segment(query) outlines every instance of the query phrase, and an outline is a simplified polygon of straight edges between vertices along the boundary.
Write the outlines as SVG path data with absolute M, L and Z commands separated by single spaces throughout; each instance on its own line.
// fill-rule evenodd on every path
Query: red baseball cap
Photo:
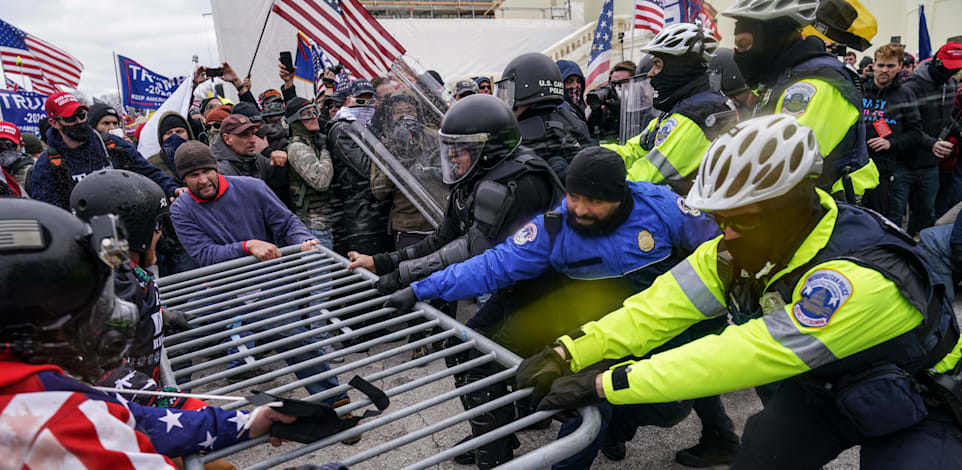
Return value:
M 89 111 L 88 107 L 82 104 L 71 94 L 67 92 L 58 92 L 49 96 L 45 102 L 44 107 L 46 114 L 50 117 L 56 117 L 61 118 L 72 117 L 80 108 Z
M 962 69 L 962 43 L 954 41 L 951 41 L 942 46 L 937 52 L 936 56 L 942 63 L 945 68 L 950 69 Z
M 0 139 L 6 139 L 11 140 L 15 144 L 20 144 L 22 140 L 21 137 L 21 133 L 17 126 L 10 122 L 4 121 L 0 121 Z

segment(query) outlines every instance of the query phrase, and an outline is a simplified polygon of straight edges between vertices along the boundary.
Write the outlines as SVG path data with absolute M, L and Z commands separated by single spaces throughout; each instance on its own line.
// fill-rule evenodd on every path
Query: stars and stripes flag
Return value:
M 275 0 L 271 10 L 285 19 L 319 45 L 323 45 L 326 52 L 356 76 L 369 79 L 386 75 L 394 61 L 407 51 L 364 8 L 358 0 Z
M 610 60 L 613 14 L 613 0 L 605 0 L 596 27 L 587 69 L 585 90 L 592 90 L 604 84 L 608 81 L 608 76 L 610 65 Z
M 5 75 L 5 80 L 6 88 L 11 90 L 15 92 L 19 91 L 20 86 L 13 80 L 6 76 Z
M 633 28 L 638 29 L 644 29 L 650 31 L 654 34 L 658 34 L 663 28 L 665 24 L 665 13 L 661 0 L 636 0 L 635 3 L 633 24 Z
M 60 91 L 56 86 L 52 84 L 44 78 L 37 79 L 33 78 L 31 80 L 33 87 L 33 91 L 46 95 L 50 95 L 56 93 Z
M 82 63 L 70 54 L 35 36 L 29 34 L 5 22 L 0 19 L 0 60 L 6 72 L 17 73 L 30 77 L 36 91 L 42 92 L 40 88 L 57 92 L 53 85 L 62 85 L 74 88 L 78 85 L 83 67 Z

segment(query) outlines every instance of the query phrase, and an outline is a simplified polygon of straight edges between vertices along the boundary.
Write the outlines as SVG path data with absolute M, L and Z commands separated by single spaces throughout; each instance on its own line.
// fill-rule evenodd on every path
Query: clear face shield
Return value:
M 513 76 L 502 79 L 496 82 L 495 95 L 507 104 L 509 108 L 514 109 L 515 107 L 515 80 Z
M 440 157 L 443 182 L 450 185 L 459 182 L 469 175 L 481 158 L 489 136 L 485 133 L 465 135 L 451 135 L 440 133 Z
M 650 83 L 650 78 L 643 74 L 631 77 L 621 82 L 617 89 L 621 99 L 619 129 L 619 142 L 624 145 L 628 140 L 642 132 L 654 115 L 653 106 L 654 90 Z

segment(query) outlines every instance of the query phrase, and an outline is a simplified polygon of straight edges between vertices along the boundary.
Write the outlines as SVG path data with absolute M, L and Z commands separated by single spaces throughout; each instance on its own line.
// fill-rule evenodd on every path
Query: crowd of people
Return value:
M 128 459 L 162 467 L 174 458 L 268 433 L 272 423 L 294 420 L 268 408 L 230 412 L 193 400 L 100 393 L 86 383 L 157 391 L 163 335 L 191 328 L 187 315 L 162 306 L 151 267 L 162 277 L 250 255 L 262 261 L 278 258 L 284 246 L 327 247 L 380 277 L 376 288 L 399 313 L 423 300 L 454 316 L 458 300 L 475 299 L 481 306 L 466 324 L 526 359 L 518 368 L 516 383 L 501 382 L 461 395 L 465 410 L 490 402 L 517 387 L 535 387 L 531 398 L 473 417 L 470 439 L 538 410 L 598 405 L 604 426 L 592 444 L 552 468 L 589 468 L 599 455 L 620 461 L 641 426 L 674 426 L 694 411 L 703 425 L 697 445 L 677 452 L 676 461 L 692 468 L 731 463 L 737 469 L 818 468 L 858 444 L 864 466 L 962 469 L 962 397 L 959 329 L 951 303 L 962 269 L 962 165 L 957 164 L 962 133 L 962 42 L 949 41 L 919 64 L 899 43 L 883 44 L 856 66 L 856 56 L 800 31 L 817 20 L 817 0 L 739 0 L 723 14 L 735 19 L 734 50 L 724 48 L 698 24 L 670 24 L 643 47 L 644 59 L 614 64 L 604 87 L 585 91 L 585 77 L 577 63 L 528 52 L 510 60 L 497 81 L 485 76 L 460 79 L 446 93 L 436 72 L 416 78 L 422 89 L 388 76 L 337 85 L 330 70 L 315 96 L 296 96 L 293 70 L 279 62 L 279 88 L 253 95 L 250 83 L 224 62 L 222 79 L 237 88 L 238 103 L 216 96 L 196 101 L 185 116 L 171 110 L 157 117 L 157 135 L 118 136 L 123 113 L 101 102 L 88 107 L 67 91 L 47 97 L 41 139 L 0 121 L 0 284 L 0 332 L 6 376 L 0 388 L 4 419 L 18 406 L 56 411 L 61 417 L 2 437 L 18 466 L 42 467 L 44 460 Z M 754 386 L 763 404 L 739 436 L 718 395 Z M 512 434 L 454 459 L 487 470 L 512 459 L 518 441 Z M 287 359 L 315 364 L 296 373 L 302 379 L 328 371 L 326 345 Z M 490 365 L 454 374 L 458 388 L 500 371 Z M 128 432 L 132 439 L 91 441 L 94 432 L 64 437 L 91 423 L 96 432 Z M 235 359 L 233 380 L 250 380 L 261 371 Z M 340 384 L 333 377 L 305 386 L 312 396 Z M 156 138 L 158 153 L 141 156 L 134 143 Z M 581 418 L 565 413 L 560 436 L 574 432 Z M 446 358 L 449 368 L 476 358 L 469 350 Z M 443 205 L 440 215 L 425 209 L 419 191 Z M 350 403 L 344 393 L 324 401 L 331 408 Z M 286 351 L 314 343 L 320 335 L 284 345 Z M 414 358 L 459 341 L 414 349 Z M 209 79 L 201 66 L 192 77 L 195 88 Z M 307 336 L 305 325 L 276 334 Z

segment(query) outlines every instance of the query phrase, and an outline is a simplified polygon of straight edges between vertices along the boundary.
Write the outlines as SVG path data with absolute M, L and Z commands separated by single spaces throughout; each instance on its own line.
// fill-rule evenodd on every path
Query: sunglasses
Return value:
M 486 90 L 490 90 L 491 88 L 491 86 L 487 84 L 483 85 L 479 85 L 479 89 Z
M 69 117 L 61 117 L 56 119 L 64 123 L 71 124 L 78 122 L 86 121 L 88 114 L 87 110 L 78 110 L 73 116 Z
M 212 123 L 211 124 L 210 126 L 215 129 L 220 129 L 221 125 L 221 122 L 217 121 L 216 121 Z
M 360 105 L 361 106 L 365 106 L 374 102 L 373 98 L 370 99 L 356 98 L 354 100 L 356 104 Z
M 735 216 L 725 217 L 715 213 L 713 217 L 723 232 L 728 228 L 730 228 L 737 233 L 746 233 L 756 230 L 764 224 L 766 219 L 762 214 L 750 214 Z

